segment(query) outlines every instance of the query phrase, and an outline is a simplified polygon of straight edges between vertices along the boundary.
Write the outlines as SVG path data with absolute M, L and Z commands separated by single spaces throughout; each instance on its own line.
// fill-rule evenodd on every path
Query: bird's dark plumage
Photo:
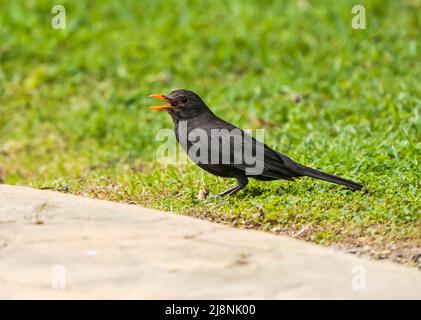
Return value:
M 346 179 L 322 172 L 295 162 L 287 156 L 275 151 L 235 126 L 217 117 L 206 105 L 198 95 L 191 91 L 185 90 L 176 90 L 167 95 L 151 95 L 154 97 L 168 102 L 170 106 L 156 106 L 150 108 L 157 109 L 166 109 L 174 121 L 176 137 L 182 147 L 199 167 L 217 176 L 234 178 L 238 179 L 238 185 L 220 194 L 224 195 L 236 193 L 247 185 L 249 177 L 263 181 L 280 180 L 278 179 L 292 180 L 299 177 L 307 176 L 342 185 L 354 190 L 360 190 L 362 185 Z M 196 157 L 192 157 L 193 148 L 204 151 L 198 146 L 209 150 L 198 161 Z M 196 141 L 192 136 L 196 131 L 207 134 L 197 137 Z M 253 157 L 259 150 L 263 153 L 263 157 Z M 253 166 L 261 169 L 256 173 L 250 172 Z M 245 151 L 245 147 L 254 152 L 250 154 Z M 238 155 L 242 161 L 234 161 Z M 213 134 L 217 131 L 221 134 Z M 222 161 L 227 158 L 230 161 Z

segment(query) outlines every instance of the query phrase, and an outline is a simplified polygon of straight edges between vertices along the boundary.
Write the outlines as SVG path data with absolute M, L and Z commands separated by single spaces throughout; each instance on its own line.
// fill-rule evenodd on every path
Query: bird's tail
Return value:
M 311 177 L 334 183 L 345 186 L 353 190 L 361 190 L 363 186 L 362 185 L 346 179 L 329 174 L 325 173 L 309 167 L 302 165 L 300 165 L 300 170 L 302 174 L 302 175 Z

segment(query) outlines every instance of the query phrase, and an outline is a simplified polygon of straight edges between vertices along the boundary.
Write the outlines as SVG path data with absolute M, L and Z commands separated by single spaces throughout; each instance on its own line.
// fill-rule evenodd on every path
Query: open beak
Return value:
M 155 110 L 165 110 L 174 109 L 175 107 L 175 106 L 172 100 L 168 98 L 164 95 L 160 94 L 153 94 L 149 96 L 149 97 L 158 99 L 169 103 L 171 105 L 157 105 L 151 106 L 148 108 Z

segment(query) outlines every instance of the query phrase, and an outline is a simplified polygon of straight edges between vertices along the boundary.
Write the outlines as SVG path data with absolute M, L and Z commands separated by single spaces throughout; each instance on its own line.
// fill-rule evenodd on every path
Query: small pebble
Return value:
M 209 194 L 209 190 L 207 189 L 201 189 L 198 194 L 197 199 L 201 201 L 205 200 Z

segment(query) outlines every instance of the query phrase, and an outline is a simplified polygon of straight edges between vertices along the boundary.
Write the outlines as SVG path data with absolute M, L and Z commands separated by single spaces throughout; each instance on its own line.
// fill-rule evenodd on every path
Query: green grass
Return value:
M 367 30 L 352 30 L 351 25 L 353 1 L 144 1 L 62 1 L 67 11 L 67 30 L 53 30 L 50 25 L 52 1 L 1 1 L 0 24 L 0 182 L 51 188 L 67 192 L 132 203 L 197 216 L 238 226 L 288 234 L 318 243 L 351 248 L 368 246 L 376 250 L 397 251 L 407 262 L 412 256 L 402 252 L 420 253 L 421 249 L 421 198 L 420 194 L 421 130 L 420 1 L 358 1 L 366 7 Z M 352 192 L 331 184 L 310 179 L 302 179 L 296 182 L 252 182 L 246 190 L 231 198 L 222 200 L 210 196 L 205 202 L 197 200 L 198 190 L 207 186 L 213 195 L 231 186 L 235 181 L 213 177 L 192 165 L 165 167 L 154 159 L 159 143 L 154 139 L 159 128 L 172 128 L 172 122 L 167 114 L 149 111 L 146 106 L 154 102 L 147 98 L 150 93 L 170 91 L 175 88 L 186 88 L 198 92 L 219 116 L 244 128 L 265 128 L 266 143 L 302 163 L 363 183 L 366 187 L 365 192 Z M 298 94 L 303 100 L 291 99 Z

